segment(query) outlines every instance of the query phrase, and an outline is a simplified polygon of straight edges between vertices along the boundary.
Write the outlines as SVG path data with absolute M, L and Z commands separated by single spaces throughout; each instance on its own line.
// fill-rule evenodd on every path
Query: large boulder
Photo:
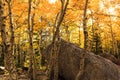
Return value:
M 109 53 L 103 53 L 99 54 L 99 55 L 111 61 L 116 64 L 118 63 L 118 59 L 113 55 Z
M 60 80 L 75 80 L 76 77 L 80 70 L 80 62 L 82 54 L 85 54 L 85 65 L 83 74 L 79 80 L 120 80 L 120 70 L 118 66 L 110 61 L 111 60 L 108 60 L 98 55 L 96 55 L 88 51 L 86 51 L 83 49 L 71 43 L 67 42 L 63 40 L 60 41 L 59 59 L 59 75 L 62 79 Z M 50 55 L 51 49 L 53 45 L 52 44 L 48 46 L 45 52 L 45 56 L 48 61 L 49 61 L 49 57 Z

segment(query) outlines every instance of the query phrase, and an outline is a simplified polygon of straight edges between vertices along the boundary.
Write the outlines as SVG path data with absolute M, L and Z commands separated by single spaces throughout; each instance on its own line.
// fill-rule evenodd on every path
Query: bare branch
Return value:
M 111 17 L 109 16 L 114 17 L 120 18 L 120 16 L 108 14 L 96 13 L 94 14 L 106 16 Z

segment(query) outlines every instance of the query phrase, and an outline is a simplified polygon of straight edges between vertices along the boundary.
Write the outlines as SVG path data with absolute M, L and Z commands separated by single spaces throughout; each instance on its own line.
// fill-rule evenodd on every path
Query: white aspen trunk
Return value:
M 16 67 L 15 68 L 14 57 L 14 31 L 12 17 L 11 5 L 11 3 L 12 5 L 11 0 L 7 0 L 9 1 L 6 1 L 8 5 L 9 21 L 10 31 L 10 41 L 8 43 L 10 44 L 7 44 L 7 49 L 5 50 L 9 53 L 5 56 L 8 58 L 5 58 L 9 61 L 9 64 L 6 60 L 6 66 L 8 69 L 9 74 L 10 76 L 10 80 L 17 80 Z M 9 59 L 10 60 L 8 60 L 8 59 Z

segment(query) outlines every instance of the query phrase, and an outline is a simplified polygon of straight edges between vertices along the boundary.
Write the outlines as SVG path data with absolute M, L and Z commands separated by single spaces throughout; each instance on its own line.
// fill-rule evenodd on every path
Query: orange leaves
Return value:
M 93 18 L 93 22 L 94 24 L 98 24 L 104 28 L 108 27 L 108 23 L 109 24 L 111 23 L 113 27 L 116 34 L 118 35 L 119 32 L 117 31 L 120 29 L 116 29 L 120 26 L 120 0 L 89 0 L 88 8 L 87 13 L 87 18 L 86 18 L 88 21 L 88 26 L 91 25 L 92 25 L 89 20 Z M 60 0 L 58 0 L 54 3 L 49 3 L 48 0 L 40 0 L 40 2 L 37 6 L 33 3 L 38 0 L 34 0 L 34 2 L 32 2 L 32 14 L 35 13 L 34 21 L 35 20 L 34 26 L 34 30 L 37 31 L 40 29 L 42 29 L 49 26 L 49 23 L 51 23 L 53 27 L 56 16 L 60 10 L 61 6 Z M 83 13 L 85 2 L 85 0 L 70 0 L 65 17 L 63 23 L 63 24 L 65 23 L 68 27 L 71 24 L 76 24 L 70 27 L 80 26 L 82 27 Z M 21 28 L 24 31 L 27 27 L 28 5 L 27 0 L 13 0 L 12 3 L 12 12 L 13 16 L 14 28 L 18 27 L 20 24 L 21 26 L 20 29 L 19 29 L 15 31 L 19 33 Z M 42 15 L 43 18 L 41 22 L 39 20 Z M 7 15 L 7 9 L 5 14 Z M 35 6 L 37 8 L 34 10 Z M 105 30 L 108 31 L 110 30 Z M 7 8 L 6 6 L 5 8 Z M 111 16 L 111 20 L 110 18 Z M 111 12 L 108 12 L 109 11 Z
M 14 1 L 14 4 L 12 6 L 12 10 L 14 14 L 16 13 L 17 15 L 21 15 L 19 14 L 23 11 L 27 11 L 28 5 L 26 3 Z
M 49 18 L 54 17 L 55 17 L 55 16 L 58 12 L 60 8 L 60 3 L 56 2 L 56 4 L 50 4 L 48 1 L 44 0 L 40 5 L 39 11 L 41 16 L 44 16 Z
M 83 10 L 84 8 L 85 1 L 83 0 L 70 0 L 69 4 L 68 8 L 69 7 L 79 10 Z
M 100 0 L 90 0 L 88 5 L 88 9 L 89 8 L 93 10 L 98 10 L 99 8 L 99 4 Z
M 37 31 L 38 31 L 45 27 L 46 23 L 47 22 L 43 21 L 41 22 L 37 22 L 34 26 L 34 30 Z

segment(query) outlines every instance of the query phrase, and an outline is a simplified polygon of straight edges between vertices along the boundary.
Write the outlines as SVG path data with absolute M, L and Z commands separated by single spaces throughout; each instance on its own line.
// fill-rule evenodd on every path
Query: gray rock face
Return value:
M 63 40 L 62 39 L 60 43 L 59 60 L 59 77 L 60 75 L 63 79 L 60 80 L 75 80 L 76 77 L 80 69 L 80 65 L 81 55 L 84 54 L 85 54 L 85 63 L 84 72 L 80 79 L 78 80 L 120 80 L 120 68 L 115 64 L 111 62 L 111 61 L 99 56 L 100 55 L 96 55 L 90 52 L 83 50 L 85 49 L 80 48 L 77 46 L 71 43 L 67 42 Z M 49 45 L 46 50 L 44 54 L 45 54 L 46 59 L 49 61 L 50 49 L 51 51 L 52 45 Z

